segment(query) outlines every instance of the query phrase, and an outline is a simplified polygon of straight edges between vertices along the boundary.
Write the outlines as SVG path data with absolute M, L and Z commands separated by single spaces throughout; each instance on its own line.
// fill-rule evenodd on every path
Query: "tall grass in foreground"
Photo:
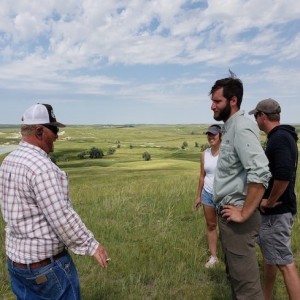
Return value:
M 86 224 L 94 233 L 97 239 L 105 246 L 111 257 L 108 269 L 101 269 L 93 258 L 73 255 L 80 278 L 83 300 L 110 299 L 201 299 L 224 300 L 231 299 L 231 295 L 222 261 L 215 269 L 208 270 L 203 267 L 208 257 L 205 223 L 202 208 L 194 212 L 193 205 L 197 190 L 199 167 L 199 149 L 191 147 L 183 152 L 175 147 L 186 140 L 191 146 L 195 140 L 205 142 L 205 137 L 189 134 L 197 130 L 188 126 L 155 128 L 147 127 L 95 130 L 85 132 L 85 128 L 66 129 L 73 139 L 69 142 L 57 143 L 57 152 L 67 153 L 71 150 L 75 153 L 89 147 L 90 143 L 82 140 L 93 135 L 93 143 L 100 147 L 109 147 L 115 138 L 121 140 L 122 145 L 113 156 L 100 160 L 79 161 L 72 159 L 58 163 L 60 167 L 68 172 L 70 180 L 70 192 L 73 205 Z M 6 269 L 4 242 L 4 224 L 0 217 L 0 299 L 15 299 L 10 291 L 8 275 Z M 299 217 L 295 221 L 293 235 L 293 246 L 297 265 L 300 266 L 300 258 Z M 281 276 L 278 274 L 274 300 L 288 299 Z M 151 142 L 147 149 L 153 156 L 151 161 L 145 162 L 140 158 L 145 148 Z M 259 249 L 257 248 L 259 263 L 262 270 L 262 259 Z M 123 145 L 135 144 L 133 150 Z M 299 179 L 296 190 L 299 196 Z M 163 146 L 162 149 L 154 146 Z
M 202 268 L 208 256 L 202 212 L 193 212 L 192 206 L 195 196 L 196 177 L 191 174 L 174 175 L 174 171 L 168 172 L 162 171 L 138 172 L 126 171 L 114 177 L 116 184 L 114 191 L 114 195 L 108 196 L 111 192 L 111 179 L 106 184 L 105 180 L 93 180 L 90 187 L 86 187 L 76 193 L 76 197 L 87 194 L 89 189 L 93 190 L 93 194 L 89 193 L 91 199 L 81 204 L 78 210 L 88 218 L 89 227 L 96 233 L 107 248 L 112 259 L 107 271 L 100 271 L 89 258 L 76 258 L 77 265 L 81 270 L 81 279 L 83 295 L 88 299 L 200 299 L 223 299 L 218 297 L 223 294 L 224 299 L 229 299 L 229 293 L 222 265 L 212 272 L 208 272 Z

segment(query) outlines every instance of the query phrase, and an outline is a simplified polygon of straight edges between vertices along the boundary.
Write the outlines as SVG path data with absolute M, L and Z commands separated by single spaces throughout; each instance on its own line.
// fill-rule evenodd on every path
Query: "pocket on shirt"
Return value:
M 236 163 L 237 157 L 234 150 L 233 146 L 232 146 L 228 144 L 222 144 L 221 152 L 219 157 L 218 164 L 218 169 L 223 171 L 227 173 L 227 174 L 231 172 L 232 170 L 232 165 Z

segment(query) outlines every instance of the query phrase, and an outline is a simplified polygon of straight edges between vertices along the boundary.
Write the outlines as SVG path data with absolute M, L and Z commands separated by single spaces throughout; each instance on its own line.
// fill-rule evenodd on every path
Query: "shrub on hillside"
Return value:
M 103 151 L 101 149 L 94 147 L 92 147 L 89 152 L 89 157 L 93 159 L 98 158 L 102 158 L 104 155 Z
M 186 149 L 188 146 L 188 144 L 185 140 L 182 144 L 181 149 Z
M 89 157 L 89 153 L 86 151 L 82 151 L 84 152 L 79 152 L 81 153 L 77 154 L 77 158 L 80 159 L 84 159 Z
M 152 160 L 151 159 L 151 154 L 150 153 L 146 151 L 146 152 L 143 153 L 142 158 L 146 161 Z
M 104 154 L 102 150 L 98 148 L 94 147 L 93 147 L 89 150 L 88 150 L 78 153 L 77 156 L 78 159 L 85 159 L 90 158 L 92 159 L 103 158 Z
M 207 144 L 202 144 L 200 147 L 200 151 L 202 152 L 206 150 L 208 147 L 209 149 L 209 144 L 205 143 Z
M 116 149 L 114 147 L 110 147 L 107 152 L 107 155 L 113 155 L 115 153 Z

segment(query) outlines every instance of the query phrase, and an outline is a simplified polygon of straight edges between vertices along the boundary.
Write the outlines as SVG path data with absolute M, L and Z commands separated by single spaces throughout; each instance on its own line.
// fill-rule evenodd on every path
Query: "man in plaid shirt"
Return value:
M 22 139 L 17 150 L 10 153 L 4 160 L 0 169 L 0 200 L 3 217 L 6 223 L 6 249 L 8 268 L 10 275 L 12 289 L 18 299 L 80 299 L 80 290 L 77 272 L 71 257 L 68 253 L 67 248 L 77 254 L 93 256 L 102 268 L 106 268 L 109 257 L 105 249 L 94 237 L 92 233 L 86 227 L 79 216 L 73 209 L 69 198 L 68 189 L 69 184 L 67 175 L 52 162 L 48 154 L 54 150 L 54 142 L 58 137 L 59 127 L 66 127 L 57 121 L 50 104 L 34 104 L 23 113 L 21 129 Z

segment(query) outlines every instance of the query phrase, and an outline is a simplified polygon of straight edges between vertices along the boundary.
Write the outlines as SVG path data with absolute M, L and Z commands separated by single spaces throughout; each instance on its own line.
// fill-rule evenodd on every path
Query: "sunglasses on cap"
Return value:
M 56 126 L 49 125 L 47 124 L 43 124 L 42 126 L 47 128 L 51 131 L 56 135 L 58 134 L 59 130 L 60 129 Z

